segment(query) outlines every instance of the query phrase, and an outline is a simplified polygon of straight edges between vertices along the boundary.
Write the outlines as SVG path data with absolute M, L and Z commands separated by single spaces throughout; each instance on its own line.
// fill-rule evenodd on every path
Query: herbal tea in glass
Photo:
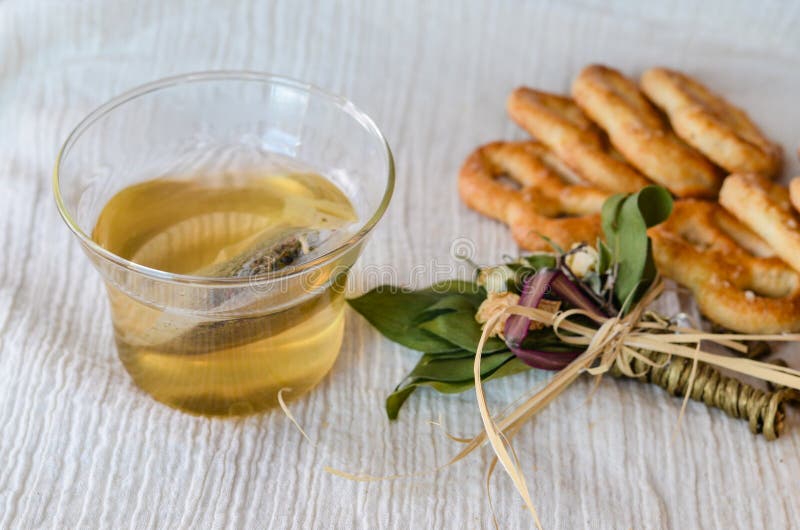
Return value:
M 219 278 L 248 278 L 302 263 L 332 248 L 351 235 L 358 216 L 347 198 L 335 185 L 316 173 L 261 174 L 254 173 L 155 179 L 125 188 L 114 196 L 102 210 L 92 234 L 96 244 L 134 263 L 170 273 Z M 301 304 L 278 312 L 260 308 L 256 298 L 245 315 L 209 320 L 207 316 L 188 315 L 141 302 L 108 285 L 119 356 L 136 383 L 157 399 L 179 408 L 209 414 L 244 413 L 273 405 L 281 388 L 300 394 L 315 385 L 330 369 L 341 346 L 344 320 L 342 289 L 335 283 Z M 241 295 L 229 300 L 213 296 L 207 301 L 210 311 L 240 304 Z
M 203 415 L 242 415 L 276 405 L 279 396 L 293 400 L 317 384 L 334 365 L 344 334 L 344 284 L 370 233 L 387 208 L 394 181 L 392 156 L 375 123 L 347 100 L 294 80 L 250 72 L 208 72 L 174 77 L 146 85 L 114 99 L 89 115 L 71 134 L 59 154 L 54 179 L 56 200 L 60 213 L 105 281 L 119 358 L 139 388 L 172 407 Z

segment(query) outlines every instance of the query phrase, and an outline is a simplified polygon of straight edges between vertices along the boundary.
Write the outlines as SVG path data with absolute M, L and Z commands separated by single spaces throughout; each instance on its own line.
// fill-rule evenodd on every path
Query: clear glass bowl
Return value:
M 394 186 L 394 165 L 388 144 L 372 120 L 347 100 L 302 82 L 266 74 L 247 72 L 202 72 L 168 78 L 136 88 L 106 103 L 86 117 L 68 137 L 57 158 L 53 186 L 59 212 L 107 284 L 119 357 L 137 385 L 161 402 L 196 414 L 237 415 L 259 411 L 274 405 L 281 388 L 287 399 L 298 397 L 318 383 L 331 368 L 341 346 L 344 322 L 343 286 L 349 270 L 358 257 L 368 235 L 387 208 Z M 332 181 L 345 193 L 359 215 L 358 225 L 346 240 L 309 261 L 274 272 L 244 278 L 208 277 L 175 274 L 136 264 L 102 247 L 90 237 L 102 209 L 119 190 L 165 175 L 245 171 L 276 166 L 312 169 Z

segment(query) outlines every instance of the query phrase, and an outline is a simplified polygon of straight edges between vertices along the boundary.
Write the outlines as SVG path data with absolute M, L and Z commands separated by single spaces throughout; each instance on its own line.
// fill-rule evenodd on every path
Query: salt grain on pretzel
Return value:
M 683 200 L 675 203 L 673 213 L 667 221 L 650 230 L 656 264 L 662 274 L 689 288 L 693 293 L 700 309 L 708 318 L 728 329 L 743 333 L 764 334 L 800 331 L 800 275 L 780 259 L 774 256 L 769 246 L 717 204 L 699 200 Z
M 496 142 L 480 147 L 469 156 L 462 167 L 459 176 L 459 193 L 468 206 L 487 216 L 500 220 L 509 226 L 516 241 L 523 248 L 530 250 L 551 250 L 550 245 L 540 236 L 545 236 L 563 248 L 570 248 L 574 243 L 594 242 L 600 233 L 600 222 L 598 213 L 609 194 L 577 182 L 559 160 L 541 143 L 533 141 L 519 142 Z M 506 185 L 511 180 L 514 186 Z
M 566 164 L 586 181 L 599 188 L 613 192 L 635 192 L 647 185 L 648 181 L 631 166 L 621 160 L 614 158 L 608 151 L 600 130 L 594 125 L 570 98 L 522 87 L 515 90 L 510 96 L 507 102 L 507 109 L 512 119 L 525 130 L 548 147 Z
M 667 114 L 674 130 L 678 136 L 729 172 L 755 172 L 767 176 L 774 176 L 780 171 L 782 157 L 781 147 L 766 138 L 743 110 L 731 104 L 723 98 L 692 78 L 679 72 L 662 68 L 653 68 L 645 72 L 641 79 L 642 91 Z
M 656 110 L 647 100 L 635 84 L 617 71 L 604 66 L 592 65 L 583 70 L 573 84 L 572 94 L 577 104 L 607 132 L 612 143 L 626 158 L 646 176 L 667 188 L 679 197 L 715 197 L 722 180 L 716 168 L 699 153 L 679 140 L 669 129 Z
M 766 241 L 774 250 L 776 254 L 797 271 L 800 271 L 800 219 L 791 206 L 789 191 L 784 187 L 756 174 L 733 174 L 726 179 L 720 192 L 719 201 L 724 208 Z

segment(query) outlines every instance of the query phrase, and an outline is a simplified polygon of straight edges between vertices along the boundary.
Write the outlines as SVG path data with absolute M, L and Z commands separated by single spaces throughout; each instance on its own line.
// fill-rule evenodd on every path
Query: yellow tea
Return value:
M 273 406 L 280 389 L 291 389 L 287 396 L 297 396 L 317 384 L 333 365 L 342 342 L 344 301 L 341 285 L 345 275 L 296 303 L 279 306 L 260 304 L 257 284 L 237 290 L 210 291 L 199 303 L 204 311 L 180 311 L 130 296 L 108 282 L 116 340 L 121 360 L 137 384 L 161 402 L 195 413 L 213 415 L 239 415 Z M 251 278 L 302 263 L 336 247 L 356 224 L 357 216 L 347 196 L 329 180 L 312 172 L 266 175 L 247 173 L 203 177 L 155 179 L 123 189 L 104 206 L 91 237 L 101 246 L 129 261 L 165 272 L 212 278 Z

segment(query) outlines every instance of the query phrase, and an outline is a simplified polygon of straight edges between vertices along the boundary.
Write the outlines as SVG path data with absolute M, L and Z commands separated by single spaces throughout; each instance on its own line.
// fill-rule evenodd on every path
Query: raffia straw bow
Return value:
M 516 306 L 506 308 L 486 323 L 477 349 L 474 366 L 474 379 L 478 405 L 485 431 L 474 438 L 460 454 L 469 453 L 487 440 L 530 511 L 538 528 L 542 527 L 521 469 L 508 440 L 523 423 L 535 415 L 565 390 L 584 372 L 600 377 L 614 368 L 631 377 L 640 376 L 631 369 L 633 359 L 649 367 L 663 367 L 675 356 L 693 360 L 693 367 L 687 389 L 691 388 L 697 362 L 701 362 L 782 386 L 800 391 L 800 371 L 786 367 L 744 358 L 729 357 L 705 352 L 700 347 L 701 341 L 713 342 L 744 353 L 747 348 L 738 341 L 758 340 L 777 341 L 800 341 L 800 334 L 756 335 L 722 334 L 706 333 L 689 328 L 665 327 L 663 323 L 643 321 L 647 309 L 664 290 L 663 281 L 659 277 L 631 312 L 623 317 L 604 317 L 577 309 L 554 313 L 535 308 Z M 496 322 L 507 314 L 520 315 L 553 328 L 558 337 L 564 342 L 586 347 L 584 352 L 552 378 L 545 386 L 497 422 L 493 419 L 486 402 L 481 380 L 481 358 L 485 343 Z M 596 330 L 568 320 L 577 315 L 584 315 L 601 325 Z M 639 351 L 647 350 L 667 355 L 660 364 Z

